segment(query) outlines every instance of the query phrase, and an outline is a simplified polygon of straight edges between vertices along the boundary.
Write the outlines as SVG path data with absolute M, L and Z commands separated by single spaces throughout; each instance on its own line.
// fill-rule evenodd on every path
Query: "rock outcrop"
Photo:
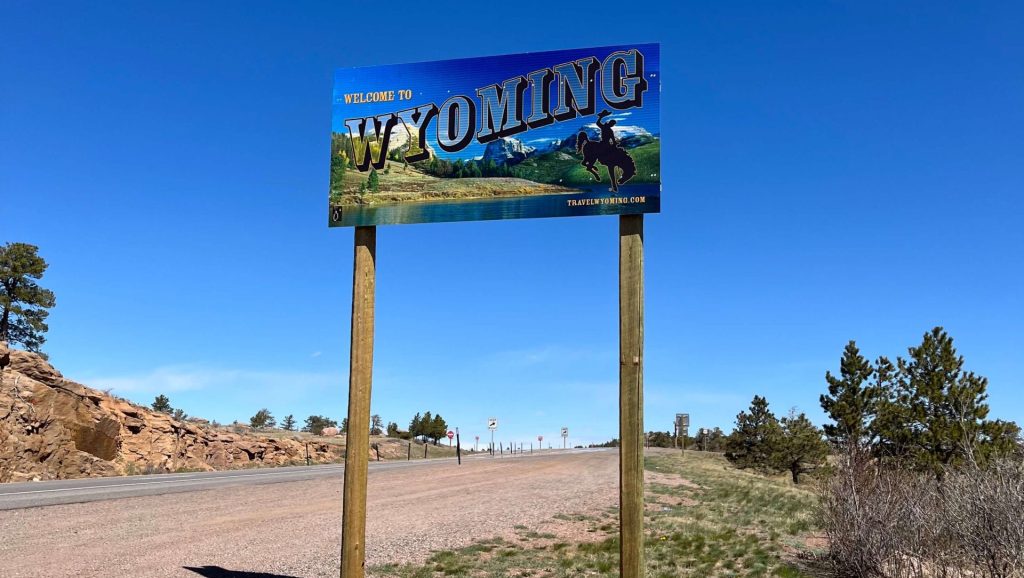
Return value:
M 67 379 L 43 358 L 36 354 L 8 348 L 0 343 L 0 482 L 5 482 L 183 471 L 200 471 L 258 466 L 272 466 L 305 463 L 307 442 L 294 439 L 276 439 L 223 431 L 199 424 L 181 421 Z M 342 457 L 343 448 L 321 441 L 308 441 L 309 459 L 315 463 L 335 462 Z

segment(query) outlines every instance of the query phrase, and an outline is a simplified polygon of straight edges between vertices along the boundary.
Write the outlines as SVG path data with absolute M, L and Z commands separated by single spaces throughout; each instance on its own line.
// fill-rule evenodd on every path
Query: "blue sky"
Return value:
M 428 12 L 390 1 L 365 14 L 358 5 L 333 2 L 38 3 L 6 2 L 0 37 L 0 241 L 34 242 L 51 265 L 43 283 L 58 294 L 46 349 L 68 377 L 148 403 L 159 392 L 190 413 L 224 421 L 245 420 L 265 405 L 276 415 L 345 414 L 353 231 L 326 227 L 323 202 L 327 188 L 333 71 L 342 67 L 641 42 L 661 42 L 663 213 L 646 217 L 646 425 L 665 431 L 676 412 L 690 412 L 692 426 L 729 426 L 755 393 L 764 394 L 779 413 L 795 405 L 821 423 L 817 400 L 848 339 L 856 338 L 867 355 L 900 355 L 935 324 L 948 328 L 971 369 L 989 377 L 993 416 L 1024 421 L 1023 199 L 1024 10 L 1019 3 L 633 3 L 592 3 L 578 14 L 572 4 L 433 4 Z M 381 227 L 378 233 L 378 304 L 373 410 L 404 425 L 416 411 L 438 411 L 467 436 L 486 435 L 486 417 L 500 418 L 499 440 L 553 439 L 567 425 L 574 441 L 601 441 L 617 435 L 617 224 L 615 216 Z
M 638 42 L 630 45 L 610 46 L 450 60 L 439 62 L 420 62 L 372 67 L 339 68 L 334 73 L 332 117 L 332 131 L 350 134 L 344 120 L 387 114 L 432 103 L 439 107 L 450 97 L 460 95 L 470 98 L 478 108 L 476 117 L 480 118 L 481 104 L 476 90 L 519 76 L 527 76 L 530 72 L 589 57 L 596 58 L 598 73 L 595 94 L 595 113 L 529 130 L 512 137 L 538 148 L 549 145 L 554 140 L 561 141 L 577 133 L 582 126 L 595 122 L 596 114 L 606 109 L 615 114 L 608 116 L 622 126 L 638 126 L 659 135 L 660 61 L 658 47 Z M 648 85 L 642 96 L 643 106 L 620 111 L 606 105 L 600 91 L 600 67 L 610 53 L 639 49 L 643 55 L 644 77 Z M 438 155 L 448 159 L 481 157 L 486 147 L 474 138 L 465 149 L 448 154 L 439 147 L 435 138 L 438 122 L 436 118 L 430 123 L 427 133 L 427 144 Z M 396 90 L 405 89 L 413 93 L 413 99 L 401 101 L 346 104 L 345 94 Z M 557 106 L 559 85 L 556 79 L 550 84 L 549 95 L 552 109 Z M 532 91 L 528 88 L 524 96 L 523 117 L 528 118 L 533 112 L 531 107 Z M 479 132 L 482 128 L 478 123 L 474 131 Z

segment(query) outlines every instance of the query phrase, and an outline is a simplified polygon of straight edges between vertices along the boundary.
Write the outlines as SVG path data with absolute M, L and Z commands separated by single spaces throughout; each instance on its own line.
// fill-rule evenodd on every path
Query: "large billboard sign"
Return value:
M 341 69 L 335 72 L 332 117 L 329 225 L 350 226 L 542 217 L 648 213 L 661 211 L 659 44 L 637 44 L 430 62 Z

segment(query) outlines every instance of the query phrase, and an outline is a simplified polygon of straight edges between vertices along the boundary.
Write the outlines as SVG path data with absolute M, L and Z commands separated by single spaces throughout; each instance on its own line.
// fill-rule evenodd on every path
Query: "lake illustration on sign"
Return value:
M 431 62 L 340 69 L 335 72 L 331 143 L 329 225 L 348 226 L 568 216 L 651 213 L 660 211 L 659 45 L 639 44 Z

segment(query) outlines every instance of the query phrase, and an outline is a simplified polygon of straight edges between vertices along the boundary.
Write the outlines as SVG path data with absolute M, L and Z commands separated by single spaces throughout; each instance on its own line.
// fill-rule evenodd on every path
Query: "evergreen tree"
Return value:
M 773 449 L 772 461 L 777 469 L 790 472 L 794 483 L 798 485 L 800 474 L 811 473 L 825 463 L 829 450 L 828 445 L 822 438 L 822 432 L 809 421 L 803 413 L 797 415 L 792 411 L 788 417 L 782 418 L 771 445 Z
M 312 415 L 306 418 L 303 431 L 309 432 L 315 435 L 322 435 L 323 429 L 329 427 L 337 427 L 337 422 L 324 416 Z
M 869 361 L 860 354 L 855 342 L 851 340 L 846 346 L 840 365 L 840 377 L 836 377 L 827 371 L 825 378 L 828 384 L 828 394 L 820 396 L 820 404 L 833 423 L 824 425 L 825 434 L 834 447 L 841 449 L 851 455 L 859 453 L 869 447 L 871 443 L 870 426 L 877 412 L 882 392 L 867 382 L 874 372 Z
M 340 433 L 346 433 L 348 430 L 348 419 L 349 418 L 345 417 L 342 419 L 341 426 L 339 432 Z
M 778 434 L 779 422 L 769 409 L 767 400 L 763 397 L 755 395 L 749 409 L 749 413 L 745 411 L 738 414 L 736 421 L 736 428 L 730 436 L 727 445 L 726 457 L 740 468 L 750 468 L 767 470 L 772 468 L 772 444 Z
M 282 424 L 282 428 L 286 431 L 294 431 L 295 427 L 295 422 L 294 417 L 291 413 L 284 418 Z
M 250 418 L 250 425 L 252 428 L 257 430 L 269 427 L 273 427 L 276 425 L 276 421 L 269 410 L 266 408 L 261 408 L 255 415 Z
M 173 410 L 171 405 L 167 396 L 161 394 L 157 396 L 151 406 L 154 411 L 162 413 L 171 414 Z
M 383 434 L 384 432 L 382 419 L 380 415 L 375 414 L 371 416 L 371 424 L 370 435 L 379 436 Z
M 424 443 L 429 439 L 433 437 L 433 424 L 434 422 L 432 413 L 428 411 L 423 414 L 419 430 L 416 435 L 417 435 L 423 438 Z
M 409 433 L 411 438 L 415 438 L 421 435 L 422 423 L 422 419 L 421 414 L 417 412 L 410 422 Z
M 367 181 L 367 186 L 369 191 L 373 193 L 379 192 L 379 176 L 376 169 L 371 169 Z
M 446 437 L 448 427 L 445 421 L 438 413 L 432 420 L 431 432 L 430 436 L 433 440 L 435 445 L 437 445 L 439 440 L 444 437 Z
M 51 291 L 39 286 L 35 281 L 42 278 L 47 268 L 45 260 L 38 256 L 38 247 L 28 244 L 11 242 L 0 247 L 0 341 L 6 341 L 12 344 L 21 344 L 28 351 L 40 353 L 41 346 L 45 341 L 44 333 L 49 329 L 45 321 L 49 313 L 45 310 L 55 306 L 55 296 Z
M 389 437 L 398 437 L 399 428 L 396 422 L 388 422 L 386 429 L 386 435 Z
M 182 409 L 174 408 L 171 414 L 173 418 L 178 421 L 183 421 L 189 416 Z
M 956 353 L 952 338 L 939 326 L 924 335 L 921 346 L 909 348 L 908 359 L 898 358 L 895 394 L 893 402 L 895 418 L 886 424 L 889 428 L 900 427 L 900 431 L 885 430 L 887 437 L 905 442 L 911 458 L 919 468 L 931 470 L 940 478 L 946 467 L 968 460 L 975 460 L 987 451 L 993 426 L 985 420 L 989 411 L 986 401 L 987 378 L 963 370 L 964 358 Z

